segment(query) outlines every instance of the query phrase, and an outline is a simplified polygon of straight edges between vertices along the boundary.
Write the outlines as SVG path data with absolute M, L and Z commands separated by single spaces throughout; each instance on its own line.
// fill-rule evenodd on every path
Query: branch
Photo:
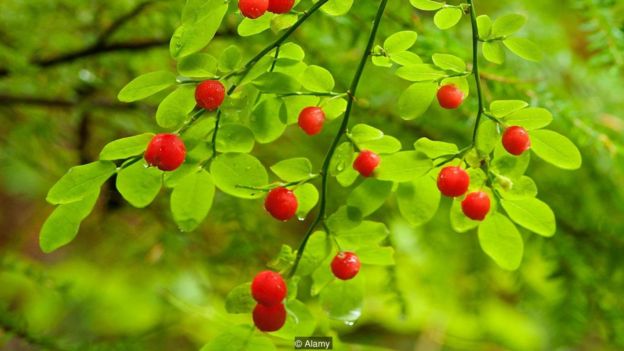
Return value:
M 475 146 L 477 135 L 478 130 L 481 118 L 484 112 L 484 101 L 482 89 L 481 84 L 481 77 L 479 73 L 478 54 L 479 33 L 478 30 L 476 11 L 473 0 L 468 0 L 468 4 L 470 5 L 470 16 L 472 29 L 473 67 L 473 72 L 476 84 L 477 91 L 478 97 L 478 110 L 472 137 L 472 146 Z
M 43 98 L 26 96 L 22 96 L 0 95 L 0 105 L 25 105 L 46 107 L 67 109 L 76 107 L 79 103 L 78 102 L 61 98 Z M 124 104 L 108 101 L 94 101 L 90 103 L 91 107 L 116 110 L 124 110 L 136 108 L 136 105 L 128 104 Z
M 150 5 L 155 2 L 151 0 L 149 0 L 139 4 L 128 13 L 118 18 L 105 30 L 100 34 L 96 42 L 93 46 L 97 47 L 100 46 L 105 46 L 105 44 L 108 40 L 120 27 L 140 14 Z
M 340 141 L 345 134 L 347 130 L 358 86 L 365 67 L 369 57 L 372 51 L 380 23 L 387 4 L 388 0 L 382 0 L 377 11 L 373 24 L 366 48 L 363 53 L 358 66 L 352 80 L 348 93 L 349 99 L 341 125 L 324 159 L 320 173 L 322 183 L 319 204 L 319 210 L 317 215 L 313 222 L 308 229 L 297 251 L 297 256 L 288 277 L 292 277 L 295 273 L 301 259 L 309 238 L 318 224 L 326 218 L 326 203 L 328 186 L 329 168 L 334 153 Z
M 58 56 L 45 59 L 38 59 L 31 62 L 31 65 L 37 66 L 41 68 L 45 68 L 67 63 L 72 62 L 78 59 L 92 56 L 104 53 L 124 51 L 132 51 L 148 49 L 156 47 L 161 47 L 169 43 L 169 39 L 157 39 L 135 42 L 117 43 L 104 46 L 93 47 L 93 46 L 73 52 L 68 53 Z M 8 76 L 10 72 L 7 68 L 0 68 L 0 77 Z

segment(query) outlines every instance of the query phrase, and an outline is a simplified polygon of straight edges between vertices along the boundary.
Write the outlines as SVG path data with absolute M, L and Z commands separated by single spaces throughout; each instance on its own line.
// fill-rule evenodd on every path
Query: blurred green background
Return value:
M 117 350 L 195 350 L 234 323 L 249 321 L 249 316 L 227 316 L 222 301 L 231 288 L 248 280 L 278 252 L 282 242 L 296 246 L 308 223 L 278 223 L 265 214 L 260 201 L 243 201 L 218 193 L 211 214 L 196 233 L 180 233 L 172 222 L 166 194 L 142 211 L 125 204 L 109 180 L 94 213 L 84 222 L 76 241 L 50 255 L 43 254 L 38 247 L 38 230 L 53 208 L 44 201 L 47 190 L 70 166 L 94 160 L 102 146 L 113 139 L 159 129 L 152 118 L 162 94 L 141 103 L 125 105 L 115 101 L 118 90 L 134 77 L 150 71 L 176 68 L 168 53 L 168 40 L 178 23 L 183 1 L 107 0 L 1 0 L 0 5 L 0 350 L 76 349 Z M 580 147 L 584 160 L 582 169 L 573 172 L 561 171 L 534 158 L 528 173 L 538 183 L 541 198 L 552 206 L 558 218 L 558 234 L 548 240 L 523 231 L 526 245 L 523 263 L 517 272 L 502 271 L 481 251 L 474 232 L 455 234 L 448 223 L 449 201 L 444 201 L 435 219 L 423 227 L 411 228 L 400 218 L 393 200 L 374 216 L 388 224 L 396 250 L 397 267 L 363 269 L 367 290 L 363 317 L 353 326 L 332 325 L 314 301 L 308 302 L 324 334 L 332 327 L 344 342 L 363 345 L 352 349 L 433 350 L 624 350 L 624 170 L 622 152 L 624 141 L 624 2 L 617 0 L 578 0 L 544 1 L 476 0 L 477 12 L 495 17 L 511 12 L 526 14 L 530 19 L 522 34 L 535 40 L 545 52 L 543 63 L 531 64 L 509 55 L 503 67 L 482 62 L 486 99 L 520 98 L 555 112 L 553 129 L 569 136 Z M 421 136 L 468 144 L 477 102 L 470 98 L 458 114 L 434 107 L 417 121 L 403 122 L 396 113 L 397 95 L 408 85 L 385 70 L 369 65 L 361 85 L 353 120 L 368 123 L 400 138 L 406 148 Z M 362 50 L 377 1 L 358 0 L 349 15 L 336 18 L 318 14 L 291 38 L 306 49 L 308 62 L 325 66 L 335 74 L 339 91 L 345 91 Z M 430 14 L 416 11 L 406 0 L 392 0 L 381 26 L 380 39 L 400 29 L 414 29 L 420 34 L 415 51 L 423 57 L 442 51 L 470 60 L 470 30 L 467 18 L 456 28 L 442 32 L 433 26 Z M 319 163 L 338 125 L 334 122 L 318 139 L 304 139 L 294 126 L 274 144 L 257 146 L 254 152 L 265 164 L 304 154 Z M 208 51 L 215 54 L 235 41 L 250 58 L 276 35 L 269 32 L 249 39 L 236 36 L 236 27 L 241 17 L 233 12 L 234 4 Z M 331 192 L 330 209 L 342 202 L 340 192 Z M 289 341 L 281 349 L 293 349 Z

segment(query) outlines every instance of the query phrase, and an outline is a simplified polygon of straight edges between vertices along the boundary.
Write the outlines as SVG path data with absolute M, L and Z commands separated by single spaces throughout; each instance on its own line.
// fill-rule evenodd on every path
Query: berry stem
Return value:
M 484 99 L 481 85 L 481 81 L 479 71 L 478 52 L 479 34 L 477 22 L 476 10 L 474 4 L 474 0 L 467 0 L 470 7 L 470 14 L 472 30 L 472 45 L 473 67 L 473 73 L 475 80 L 478 98 L 478 110 L 472 137 L 472 146 L 476 146 L 476 140 L 481 118 L 484 112 Z
M 347 131 L 348 126 L 351 113 L 355 99 L 355 95 L 366 64 L 372 51 L 380 23 L 387 4 L 388 0 L 381 0 L 380 4 L 373 22 L 371 32 L 366 46 L 354 75 L 349 89 L 347 93 L 349 97 L 344 115 L 340 127 L 331 144 L 324 159 L 320 173 L 321 175 L 321 188 L 318 213 L 314 220 L 306 232 L 304 237 L 297 251 L 297 255 L 294 262 L 288 277 L 292 277 L 295 274 L 309 238 L 318 224 L 325 220 L 326 214 L 326 202 L 328 186 L 329 168 L 331 160 L 340 141 Z

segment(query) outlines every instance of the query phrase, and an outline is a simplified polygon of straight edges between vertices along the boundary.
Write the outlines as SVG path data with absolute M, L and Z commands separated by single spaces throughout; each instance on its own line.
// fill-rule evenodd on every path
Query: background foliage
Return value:
M 275 256 L 283 242 L 295 247 L 307 225 L 299 222 L 277 223 L 262 210 L 261 200 L 243 201 L 218 193 L 207 220 L 193 233 L 181 233 L 172 221 L 167 197 L 160 197 L 144 211 L 123 202 L 111 181 L 106 184 L 93 214 L 84 222 L 77 240 L 47 256 L 39 250 L 38 232 L 52 208 L 44 202 L 47 190 L 70 166 L 95 160 L 108 140 L 159 129 L 154 122 L 155 108 L 164 95 L 129 105 L 116 102 L 117 91 L 135 76 L 151 71 L 176 69 L 169 57 L 168 39 L 178 25 L 183 1 L 45 1 L 29 2 L 6 0 L 0 4 L 0 207 L 0 345 L 7 349 L 70 348 L 89 349 L 197 349 L 234 324 L 249 319 L 225 314 L 224 297 L 232 288 L 244 282 Z M 573 172 L 558 170 L 534 158 L 529 173 L 540 187 L 540 196 L 557 213 L 558 233 L 548 240 L 523 231 L 525 254 L 521 269 L 512 273 L 499 269 L 480 250 L 474 231 L 458 235 L 449 228 L 447 200 L 432 222 L 412 229 L 400 216 L 392 201 L 372 217 L 389 224 L 397 268 L 377 267 L 363 270 L 366 293 L 363 317 L 353 326 L 337 325 L 325 318 L 321 306 L 309 305 L 323 333 L 335 328 L 344 342 L 399 350 L 566 349 L 624 349 L 623 264 L 624 201 L 622 156 L 623 104 L 620 94 L 624 63 L 624 5 L 616 1 L 524 2 L 477 0 L 478 11 L 496 17 L 511 12 L 527 13 L 529 21 L 522 34 L 535 40 L 546 55 L 540 64 L 527 63 L 508 54 L 505 66 L 482 64 L 486 98 L 520 98 L 553 111 L 556 119 L 550 128 L 570 136 L 583 153 L 583 168 Z M 353 121 L 371 124 L 400 139 L 405 146 L 422 136 L 466 145 L 469 140 L 476 101 L 471 96 L 459 113 L 434 108 L 415 121 L 401 121 L 396 107 L 399 94 L 409 84 L 389 74 L 387 70 L 369 65 L 360 86 Z M 335 75 L 336 91 L 345 91 L 358 61 L 376 3 L 360 1 L 346 17 L 315 16 L 292 37 L 306 49 L 307 61 L 326 67 Z M 452 31 L 435 29 L 431 14 L 414 10 L 406 1 L 391 1 L 379 38 L 405 28 L 419 32 L 415 51 L 423 57 L 446 51 L 469 61 L 470 29 L 465 19 Z M 256 147 L 255 154 L 267 164 L 304 154 L 319 165 L 333 132 L 311 140 L 292 127 L 277 142 Z M 216 56 L 234 42 L 244 49 L 243 57 L 251 57 L 276 35 L 270 32 L 243 40 L 235 34 L 241 17 L 230 13 L 208 50 Z M 329 197 L 332 209 L 341 204 L 340 192 Z

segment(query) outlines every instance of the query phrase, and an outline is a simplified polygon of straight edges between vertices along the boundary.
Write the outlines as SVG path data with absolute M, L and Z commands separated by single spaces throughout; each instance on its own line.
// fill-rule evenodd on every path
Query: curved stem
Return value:
M 472 145 L 475 146 L 479 126 L 481 118 L 484 112 L 484 101 L 479 71 L 478 54 L 479 33 L 478 29 L 476 11 L 474 4 L 474 0 L 468 0 L 468 4 L 470 5 L 470 13 L 472 29 L 473 72 L 476 84 L 478 99 L 478 111 L 473 132 L 472 139 Z
M 383 13 L 384 13 L 388 0 L 381 0 L 380 4 L 375 17 L 367 44 L 352 80 L 348 93 L 349 98 L 343 119 L 338 131 L 333 140 L 324 159 L 321 170 L 321 189 L 318 214 L 306 232 L 304 237 L 297 251 L 297 256 L 288 277 L 292 277 L 295 274 L 309 238 L 318 224 L 326 219 L 326 205 L 329 171 L 331 160 L 340 141 L 346 133 L 355 99 L 355 95 L 361 78 L 368 59 L 371 54 Z

